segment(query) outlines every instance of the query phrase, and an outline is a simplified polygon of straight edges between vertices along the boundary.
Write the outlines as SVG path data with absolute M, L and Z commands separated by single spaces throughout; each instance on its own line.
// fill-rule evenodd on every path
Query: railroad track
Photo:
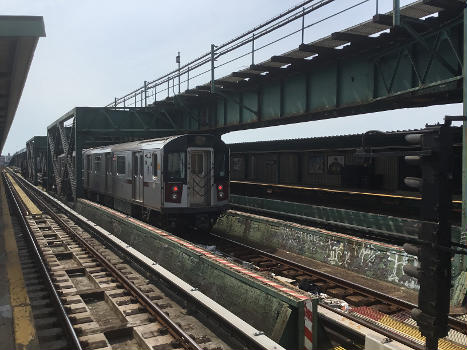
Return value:
M 418 337 L 407 333 L 417 332 L 414 320 L 410 321 L 408 310 L 415 306 L 399 299 L 389 297 L 378 292 L 335 277 L 296 263 L 250 247 L 218 237 L 210 236 L 213 240 L 209 244 L 215 243 L 224 255 L 228 255 L 234 259 L 242 262 L 246 262 L 255 268 L 266 273 L 272 273 L 298 281 L 297 285 L 307 290 L 319 287 L 321 291 L 333 296 L 347 300 L 350 305 L 350 313 L 338 310 L 326 303 L 330 301 L 329 297 L 324 299 L 320 306 L 330 309 L 363 325 L 384 334 L 393 339 L 417 349 L 423 349 L 423 341 Z M 451 327 L 455 328 L 447 339 L 443 339 L 441 349 L 465 349 L 465 339 L 466 323 L 455 319 L 450 319 Z M 388 316 L 406 328 L 400 330 L 392 328 L 386 329 L 383 324 L 375 325 L 372 321 L 376 316 L 381 318 L 381 314 L 383 319 Z M 465 337 L 457 342 L 458 336 Z
M 70 349 L 72 345 L 67 338 L 66 330 L 63 326 L 63 321 L 57 313 L 54 305 L 54 301 L 48 290 L 46 281 L 42 277 L 40 265 L 38 265 L 31 248 L 28 243 L 28 239 L 16 215 L 12 211 L 12 223 L 22 272 L 35 326 L 36 339 L 38 348 L 52 350 L 61 350 Z M 10 208 L 14 205 L 10 202 Z
M 245 329 L 233 329 L 231 324 L 219 324 L 220 320 L 219 315 L 203 315 L 201 319 L 215 319 L 214 328 L 211 323 L 209 328 L 192 315 L 195 307 L 181 307 L 175 300 L 136 271 L 129 262 L 94 237 L 89 223 L 79 222 L 62 213 L 60 208 L 30 189 L 19 177 L 9 174 L 4 177 L 23 224 L 42 263 L 44 272 L 48 277 L 59 310 L 71 343 L 77 349 L 126 349 L 130 348 L 161 349 L 195 349 L 216 350 L 236 348 L 282 348 L 258 332 L 245 335 Z M 181 291 L 172 291 L 179 299 Z M 228 336 L 221 337 L 216 334 L 221 333 Z
M 256 248 L 210 233 L 204 233 L 209 235 L 209 245 L 215 245 L 217 250 L 240 263 L 246 263 L 261 271 L 290 279 L 292 284 L 303 290 L 314 293 L 318 292 L 327 294 L 320 303 L 321 306 L 335 311 L 355 321 L 384 334 L 388 337 L 415 348 L 422 349 L 423 342 L 419 340 L 422 336 L 412 336 L 417 330 L 415 321 L 411 319 L 410 312 L 416 305 L 355 283 L 329 274 Z M 450 335 L 441 341 L 440 349 L 464 349 L 467 344 L 467 323 L 454 317 L 449 317 Z M 401 325 L 400 329 L 390 327 L 386 328 L 372 324 L 372 320 L 386 317 Z M 348 308 L 343 312 L 341 300 L 348 303 Z

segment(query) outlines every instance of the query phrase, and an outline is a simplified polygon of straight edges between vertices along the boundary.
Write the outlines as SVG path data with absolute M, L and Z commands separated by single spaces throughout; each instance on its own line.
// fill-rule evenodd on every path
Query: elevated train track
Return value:
M 183 294 L 183 290 L 167 291 L 155 286 L 147 277 L 151 278 L 150 268 L 145 269 L 144 276 L 137 272 L 134 263 L 138 258 L 130 254 L 126 245 L 119 250 L 117 241 L 111 246 L 98 238 L 96 234 L 101 231 L 90 222 L 78 216 L 67 216 L 63 206 L 27 186 L 20 177 L 9 173 L 3 176 L 24 228 L 30 237 L 32 248 L 40 262 L 62 318 L 69 338 L 76 349 L 114 349 L 136 347 L 155 349 L 183 349 L 281 348 L 261 334 L 255 336 L 256 331 L 243 322 L 230 323 L 224 319 L 225 315 L 218 315 L 206 305 L 199 305 L 192 296 Z M 191 315 L 195 310 L 201 321 Z M 141 270 L 145 266 L 138 260 Z M 180 302 L 186 306 L 180 308 Z M 179 295 L 174 300 L 173 295 Z M 222 310 L 228 315 L 228 310 Z
M 360 324 L 416 349 L 423 349 L 423 339 L 419 334 L 414 321 L 409 317 L 409 312 L 415 305 L 410 302 L 393 297 L 351 281 L 336 277 L 328 273 L 323 273 L 316 268 L 312 268 L 291 260 L 285 259 L 262 250 L 210 234 L 208 239 L 208 245 L 215 244 L 221 253 L 241 263 L 248 263 L 255 269 L 267 274 L 271 273 L 294 280 L 294 284 L 306 291 L 319 291 L 328 295 L 323 300 L 319 307 L 330 310 Z M 462 349 L 466 342 L 467 324 L 458 318 L 450 317 L 449 322 L 451 329 L 449 337 L 441 341 L 440 349 Z M 342 311 L 329 304 L 335 298 L 349 302 L 350 311 Z M 39 195 L 37 190 L 28 189 L 28 194 L 37 201 Z M 24 190 L 31 186 L 17 176 L 16 177 Z M 326 328 L 331 326 L 323 318 L 323 324 Z M 206 244 L 206 239 L 202 239 L 202 244 Z M 37 192 L 34 196 L 30 191 Z M 383 319 L 386 323 L 377 321 Z M 198 243 L 194 238 L 194 243 Z

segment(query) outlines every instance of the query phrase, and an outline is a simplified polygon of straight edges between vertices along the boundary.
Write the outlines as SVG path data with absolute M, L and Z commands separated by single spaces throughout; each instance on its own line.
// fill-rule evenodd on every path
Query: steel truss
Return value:
M 35 136 L 26 142 L 27 175 L 26 176 L 35 184 L 37 185 L 39 180 L 39 173 L 40 177 L 44 176 L 46 172 L 47 162 L 47 136 Z
M 167 136 L 186 132 L 178 127 L 172 117 L 171 109 L 134 108 L 76 107 L 48 127 L 47 134 L 47 161 L 49 165 L 47 169 L 48 182 L 47 186 L 48 190 L 54 191 L 57 195 L 72 200 L 82 195 L 82 150 L 98 146 L 151 138 Z

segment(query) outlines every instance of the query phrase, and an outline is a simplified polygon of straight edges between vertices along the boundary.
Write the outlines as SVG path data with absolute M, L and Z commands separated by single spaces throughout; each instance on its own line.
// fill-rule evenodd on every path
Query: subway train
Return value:
M 194 226 L 202 228 L 210 228 L 215 222 L 220 214 L 227 209 L 229 196 L 229 149 L 219 137 L 203 134 L 190 134 L 103 146 L 83 150 L 83 188 L 86 197 L 113 207 L 118 210 L 134 216 L 141 216 L 146 220 L 168 226 Z

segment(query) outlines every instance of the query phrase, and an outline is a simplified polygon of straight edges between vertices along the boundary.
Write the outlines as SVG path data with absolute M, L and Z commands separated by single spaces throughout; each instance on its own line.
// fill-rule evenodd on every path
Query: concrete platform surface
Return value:
M 27 293 L 22 271 L 16 243 L 14 230 L 7 202 L 4 183 L 0 179 L 0 345 L 2 349 L 37 349 L 38 345 L 31 308 L 30 301 Z

